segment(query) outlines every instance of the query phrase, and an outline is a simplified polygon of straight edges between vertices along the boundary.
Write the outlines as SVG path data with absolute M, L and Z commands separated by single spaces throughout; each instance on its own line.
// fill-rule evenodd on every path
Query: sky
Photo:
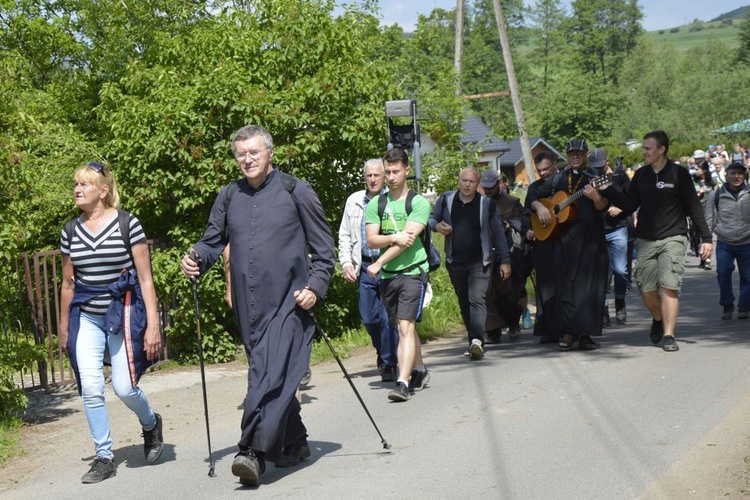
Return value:
M 722 14 L 743 6 L 749 4 L 750 0 L 736 1 L 722 0 L 638 0 L 644 13 L 643 25 L 645 30 L 650 31 L 669 28 L 689 23 L 696 19 L 708 21 Z M 456 0 L 378 0 L 382 24 L 389 25 L 397 23 L 406 31 L 413 31 L 416 24 L 418 14 L 427 15 L 435 8 L 441 8 L 447 10 L 454 10 L 457 4 Z M 526 5 L 534 5 L 534 0 L 525 0 Z M 570 0 L 563 0 L 563 4 L 569 8 Z M 356 0 L 347 0 L 341 3 L 357 3 Z M 465 0 L 466 4 L 472 0 Z

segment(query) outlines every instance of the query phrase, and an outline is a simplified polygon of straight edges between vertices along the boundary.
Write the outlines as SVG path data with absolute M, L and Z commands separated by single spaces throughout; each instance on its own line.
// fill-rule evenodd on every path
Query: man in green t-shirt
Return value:
M 411 201 L 411 212 L 407 215 L 406 202 L 409 191 L 406 182 L 410 169 L 406 152 L 398 147 L 387 152 L 383 159 L 389 192 L 381 196 L 387 196 L 387 203 L 381 219 L 378 208 L 379 196 L 368 204 L 365 215 L 367 244 L 370 248 L 384 249 L 377 260 L 369 266 L 367 272 L 371 277 L 381 277 L 381 293 L 390 321 L 399 328 L 399 345 L 397 355 L 399 367 L 399 374 L 396 386 L 387 397 L 393 401 L 407 401 L 410 391 L 421 390 L 429 380 L 429 373 L 422 359 L 420 341 L 416 331 L 416 322 L 421 316 L 424 296 L 429 268 L 427 254 L 418 236 L 427 224 L 430 212 L 429 202 L 417 194 Z

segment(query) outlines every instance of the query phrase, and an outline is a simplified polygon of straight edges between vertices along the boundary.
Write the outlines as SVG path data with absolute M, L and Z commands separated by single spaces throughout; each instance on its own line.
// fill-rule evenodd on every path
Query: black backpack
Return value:
M 437 270 L 441 264 L 441 258 L 437 249 L 432 245 L 431 238 L 431 231 L 428 223 L 420 234 L 419 238 L 428 257 L 427 260 L 430 272 Z M 387 195 L 383 194 L 378 197 L 378 216 L 381 221 L 387 205 Z M 412 201 L 416 194 L 413 190 L 409 190 L 406 198 L 405 209 L 407 216 L 412 212 Z M 422 265 L 424 261 L 418 263 L 401 270 L 401 272 L 408 272 Z

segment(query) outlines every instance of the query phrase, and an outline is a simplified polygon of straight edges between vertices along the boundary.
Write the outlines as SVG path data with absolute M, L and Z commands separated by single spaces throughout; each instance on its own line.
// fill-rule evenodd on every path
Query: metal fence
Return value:
M 69 384 L 74 381 L 74 375 L 60 345 L 57 341 L 60 315 L 60 289 L 62 282 L 62 253 L 58 250 L 37 252 L 30 256 L 26 253 L 14 259 L 0 259 L 0 285 L 3 289 L 0 299 L 0 306 L 3 310 L 0 314 L 0 344 L 8 345 L 25 342 L 44 347 L 44 359 L 35 363 L 33 367 L 18 372 L 14 378 L 17 385 L 23 389 L 41 387 L 47 390 L 54 386 Z M 169 351 L 163 328 L 169 324 L 169 304 L 159 303 L 160 330 L 164 347 L 160 360 L 167 360 Z M 154 247 L 155 242 L 151 239 L 147 243 L 151 251 Z

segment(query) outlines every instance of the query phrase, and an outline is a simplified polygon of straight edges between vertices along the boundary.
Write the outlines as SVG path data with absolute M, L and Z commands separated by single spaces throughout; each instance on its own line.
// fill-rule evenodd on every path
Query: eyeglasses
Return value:
M 87 165 L 88 167 L 104 176 L 106 175 L 104 171 L 105 167 L 101 164 L 97 162 L 89 162 Z
M 269 148 L 264 148 L 257 150 L 251 150 L 244 152 L 236 152 L 234 156 L 237 161 L 240 161 L 247 158 L 257 159 L 261 156 L 262 152 Z

